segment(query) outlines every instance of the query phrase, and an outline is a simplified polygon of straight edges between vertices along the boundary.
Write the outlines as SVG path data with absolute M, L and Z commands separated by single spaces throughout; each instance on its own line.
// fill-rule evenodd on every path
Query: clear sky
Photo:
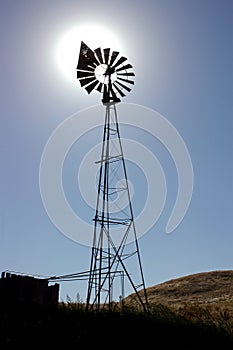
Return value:
M 26 0 L 12 1 L 0 1 L 0 37 L 1 42 L 0 67 L 1 75 L 0 98 L 1 125 L 0 222 L 0 269 L 44 276 L 60 275 L 88 270 L 90 260 L 90 248 L 68 238 L 55 227 L 48 216 L 42 202 L 39 185 L 39 171 L 42 154 L 47 141 L 55 129 L 70 116 L 84 109 L 101 103 L 99 94 L 88 95 L 80 86 L 78 82 L 67 79 L 58 64 L 57 53 L 60 40 L 68 32 L 79 25 L 101 26 L 115 35 L 121 47 L 121 52 L 132 63 L 136 74 L 135 85 L 130 93 L 124 98 L 124 102 L 145 106 L 159 113 L 171 123 L 184 140 L 192 161 L 194 176 L 193 194 L 187 213 L 178 227 L 169 235 L 164 232 L 177 192 L 177 175 L 167 155 L 161 149 L 158 140 L 153 141 L 145 135 L 138 139 L 156 155 L 166 175 L 168 192 L 164 210 L 156 224 L 139 239 L 140 249 L 146 286 L 151 286 L 170 279 L 198 272 L 233 268 L 233 226 L 232 222 L 233 174 L 232 150 L 233 140 L 233 2 L 229 0 L 188 0 L 100 1 L 43 0 L 38 2 Z M 75 187 L 74 164 L 71 160 L 67 165 L 64 177 L 67 181 L 67 196 L 73 206 L 81 209 L 84 203 L 79 196 L 69 196 L 70 186 Z M 61 287 L 61 298 L 65 299 L 67 294 L 74 299 L 78 291 L 84 300 L 87 286 L 80 282 L 64 282 Z M 140 210 L 139 196 L 135 193 L 135 211 Z M 96 43 L 95 50 L 103 39 L 93 34 L 92 38 Z M 102 130 L 94 136 L 101 141 Z M 69 159 L 75 160 L 75 147 Z M 118 50 L 111 41 L 108 45 L 114 50 Z M 81 152 L 87 152 L 87 142 Z M 94 217 L 90 211 L 89 221 Z

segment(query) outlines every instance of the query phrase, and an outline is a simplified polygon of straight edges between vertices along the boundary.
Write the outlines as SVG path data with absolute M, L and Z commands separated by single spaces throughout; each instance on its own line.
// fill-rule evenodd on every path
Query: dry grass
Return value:
M 184 317 L 194 323 L 211 326 L 225 332 L 233 337 L 233 270 L 226 270 L 222 271 L 215 271 L 199 273 L 175 279 L 147 288 L 147 294 L 150 307 L 155 308 L 159 305 L 162 305 L 169 309 L 177 315 Z M 135 305 L 135 295 L 132 294 L 125 299 L 126 304 L 131 306 Z

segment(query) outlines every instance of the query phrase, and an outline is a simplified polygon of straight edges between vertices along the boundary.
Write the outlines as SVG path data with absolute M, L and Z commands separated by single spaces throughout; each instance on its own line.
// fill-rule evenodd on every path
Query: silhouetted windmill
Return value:
M 77 76 L 81 86 L 85 88 L 89 95 L 94 89 L 102 94 L 102 102 L 106 108 L 101 157 L 97 163 L 100 163 L 96 208 L 94 220 L 94 228 L 89 277 L 88 284 L 86 306 L 87 310 L 94 308 L 98 311 L 107 306 L 112 311 L 115 292 L 119 293 L 122 300 L 124 299 L 124 278 L 126 277 L 144 311 L 148 312 L 148 305 L 145 285 L 134 218 L 122 145 L 121 141 L 116 107 L 116 103 L 120 102 L 120 97 L 124 97 L 126 91 L 131 92 L 130 85 L 134 84 L 132 78 L 136 75 L 130 71 L 132 65 L 126 63 L 127 57 L 119 56 L 119 52 L 115 51 L 111 52 L 110 48 L 98 48 L 93 51 L 82 41 L 77 68 Z M 130 271 L 128 266 L 137 271 L 135 279 Z M 120 280 L 122 284 L 115 285 Z

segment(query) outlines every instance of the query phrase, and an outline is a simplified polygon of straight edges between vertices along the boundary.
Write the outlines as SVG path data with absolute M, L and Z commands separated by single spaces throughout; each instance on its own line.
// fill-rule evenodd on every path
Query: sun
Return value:
M 114 50 L 122 52 L 122 46 L 115 34 L 108 29 L 98 25 L 91 24 L 89 25 L 83 25 L 75 27 L 67 31 L 60 39 L 57 45 L 56 50 L 56 60 L 57 66 L 64 77 L 72 82 L 76 81 L 76 68 L 78 60 L 79 53 L 81 41 L 83 41 L 93 50 L 98 47 L 105 48 L 109 47 Z

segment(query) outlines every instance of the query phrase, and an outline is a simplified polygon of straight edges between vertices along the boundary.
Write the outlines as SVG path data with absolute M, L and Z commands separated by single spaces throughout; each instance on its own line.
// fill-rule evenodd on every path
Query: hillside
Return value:
M 203 272 L 190 275 L 170 280 L 154 286 L 147 288 L 147 295 L 149 303 L 158 303 L 176 308 L 189 304 L 196 304 L 203 305 L 219 303 L 226 303 L 233 304 L 233 270 L 218 270 L 220 271 Z M 131 294 L 125 300 L 129 302 L 135 298 L 135 294 Z
M 219 271 L 203 272 L 194 274 L 170 280 L 151 287 L 147 288 L 147 292 L 148 302 L 151 308 L 156 310 L 161 305 L 175 313 L 177 315 L 182 316 L 195 323 L 199 323 L 223 329 L 227 333 L 233 335 L 233 270 L 217 270 Z M 125 300 L 126 304 L 134 306 L 135 304 L 135 294 L 130 294 Z
M 158 302 L 171 306 L 180 306 L 188 303 L 195 304 L 193 303 L 204 304 L 223 303 L 227 302 L 233 303 L 233 270 L 226 271 L 215 271 L 198 273 L 175 279 L 173 279 L 147 289 L 148 298 L 151 303 Z

